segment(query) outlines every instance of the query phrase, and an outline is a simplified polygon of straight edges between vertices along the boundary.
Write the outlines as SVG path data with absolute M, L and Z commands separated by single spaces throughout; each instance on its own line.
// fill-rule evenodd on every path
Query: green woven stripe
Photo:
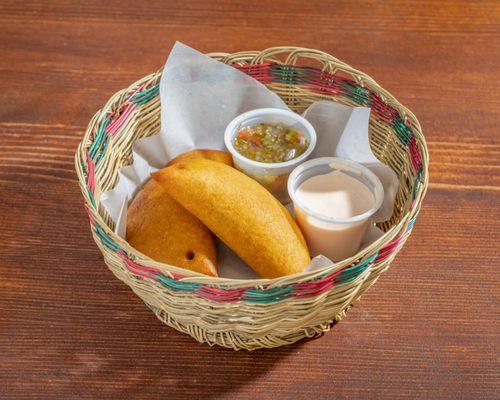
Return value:
M 406 231 L 407 232 L 412 230 L 415 222 L 419 213 L 419 211 L 418 210 L 409 222 Z
M 341 273 L 339 277 L 339 282 L 344 283 L 353 280 L 364 271 L 367 267 L 367 265 L 362 264 L 364 265 L 359 265 L 352 267 L 348 268 Z
M 96 222 L 95 227 L 97 233 L 100 238 L 102 243 L 111 250 L 118 251 L 122 250 L 121 247 L 120 247 L 111 240 L 97 223 Z
M 106 148 L 109 141 L 109 136 L 107 135 L 105 135 L 102 141 L 101 145 L 97 154 L 94 160 L 96 161 L 94 161 L 96 165 L 98 164 L 105 153 Z
M 413 187 L 412 195 L 412 199 L 415 199 L 417 194 L 418 188 L 421 182 L 422 172 L 422 168 L 421 168 L 418 173 L 415 181 Z
M 156 84 L 150 88 L 143 91 L 137 93 L 132 97 L 136 103 L 136 104 L 141 105 L 145 104 L 153 98 L 157 96 L 159 92 L 159 84 Z
M 194 283 L 178 281 L 158 273 L 157 277 L 158 281 L 164 286 L 172 290 L 178 291 L 189 292 L 193 292 L 199 289 L 200 285 L 199 283 Z
M 367 106 L 371 104 L 372 100 L 370 91 L 358 85 L 353 85 L 347 82 L 342 84 L 342 87 L 346 93 L 346 96 L 352 100 L 359 105 Z
M 82 169 L 84 177 L 86 174 L 87 176 L 87 170 L 88 172 L 86 164 L 82 161 L 80 161 L 80 166 Z
M 398 137 L 402 143 L 406 146 L 408 146 L 413 135 L 412 131 L 404 122 L 399 116 L 396 116 L 395 121 L 394 119 L 393 127 Z
M 87 187 L 87 192 L 92 205 L 95 208 L 96 207 L 95 200 L 94 196 L 89 187 Z
M 278 65 L 274 65 L 276 66 L 271 66 L 270 70 L 274 76 L 278 78 L 281 83 L 290 84 L 296 84 L 303 83 L 308 80 L 311 73 L 309 70 L 302 69 L 298 69 L 292 66 Z
M 109 119 L 104 119 L 101 123 L 98 130 L 97 134 L 92 143 L 89 149 L 90 156 L 94 161 L 97 165 L 96 156 L 99 154 L 98 158 L 100 159 L 102 154 L 104 151 L 107 144 L 107 136 L 105 133 L 106 128 L 109 123 Z
M 350 276 L 354 273 L 357 277 L 356 273 L 358 275 L 362 272 L 375 260 L 379 253 L 375 253 L 374 255 L 362 261 L 361 263 L 351 267 L 349 267 L 343 270 L 339 275 L 339 276 L 338 280 L 342 282 L 342 277 L 349 276 Z M 319 276 L 311 281 L 312 282 L 326 278 L 329 274 L 324 274 Z
M 339 275 L 339 282 L 343 283 L 351 281 L 358 277 L 360 274 L 368 268 L 376 258 L 378 254 L 374 254 L 374 255 L 357 265 L 347 268 Z
M 261 289 L 250 289 L 245 291 L 244 298 L 246 301 L 258 303 L 269 303 L 281 300 L 287 297 L 293 290 L 293 286 L 283 286 L 275 288 L 259 290 Z

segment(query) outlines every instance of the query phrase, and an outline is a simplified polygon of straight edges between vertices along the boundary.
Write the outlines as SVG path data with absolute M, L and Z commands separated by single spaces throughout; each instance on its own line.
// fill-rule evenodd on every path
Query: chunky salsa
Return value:
M 234 148 L 241 154 L 247 158 L 257 161 L 267 163 L 276 163 L 285 162 L 296 158 L 305 152 L 309 146 L 309 142 L 302 133 L 293 128 L 280 123 L 274 124 L 269 124 L 261 123 L 257 125 L 241 129 L 235 137 L 233 144 Z

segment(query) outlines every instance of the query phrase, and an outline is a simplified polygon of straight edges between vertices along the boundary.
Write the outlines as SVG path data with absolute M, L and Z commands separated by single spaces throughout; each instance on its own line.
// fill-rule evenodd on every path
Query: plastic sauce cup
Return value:
M 333 157 L 324 157 L 307 161 L 296 168 L 290 175 L 288 181 L 288 191 L 293 203 L 296 219 L 306 239 L 311 255 L 315 256 L 321 254 L 336 262 L 351 257 L 358 251 L 365 233 L 374 213 L 382 206 L 384 195 L 383 187 L 378 177 L 367 168 L 362 165 L 352 161 Z M 301 204 L 295 194 L 298 187 L 306 180 L 314 176 L 329 173 L 338 170 L 358 180 L 371 190 L 374 198 L 373 206 L 368 211 L 352 217 L 336 218 L 320 214 L 311 209 L 305 204 Z
M 265 187 L 284 204 L 290 201 L 287 190 L 287 180 L 291 171 L 308 157 L 314 149 L 316 142 L 316 133 L 312 125 L 305 119 L 292 111 L 272 108 L 262 108 L 243 113 L 230 122 L 226 129 L 224 139 L 226 147 L 232 155 L 235 167 L 260 183 Z M 233 145 L 233 141 L 235 137 L 242 128 L 254 126 L 260 123 L 276 124 L 279 123 L 292 127 L 305 136 L 309 142 L 309 146 L 305 152 L 298 157 L 285 162 L 275 163 L 265 163 L 256 161 L 249 159 L 237 152 Z

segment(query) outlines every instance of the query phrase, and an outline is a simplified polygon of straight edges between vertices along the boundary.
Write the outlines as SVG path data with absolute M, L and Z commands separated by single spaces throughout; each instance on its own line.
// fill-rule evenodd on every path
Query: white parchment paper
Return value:
M 259 82 L 239 70 L 213 59 L 177 41 L 171 52 L 164 68 L 160 84 L 161 114 L 161 129 L 158 134 L 136 141 L 133 146 L 133 164 L 119 169 L 119 181 L 115 188 L 102 194 L 101 200 L 116 225 L 114 230 L 120 237 L 125 238 L 128 201 L 132 199 L 135 193 L 149 178 L 151 173 L 161 168 L 176 156 L 192 149 L 206 149 L 225 150 L 223 135 L 227 124 L 239 114 L 253 109 L 268 107 L 287 109 L 286 104 L 276 95 Z M 304 116 L 315 128 L 318 140 L 316 148 L 310 158 L 333 156 L 347 158 L 363 164 L 372 170 L 381 180 L 385 192 L 384 203 L 375 217 L 375 222 L 387 220 L 391 215 L 398 184 L 397 175 L 388 167 L 377 160 L 369 147 L 368 124 L 371 109 L 364 107 L 350 107 L 328 101 L 320 101 L 313 104 L 305 111 Z M 231 278 L 257 278 L 256 274 L 222 243 L 218 243 L 219 276 Z M 321 255 L 311 261 L 308 270 L 318 269 L 334 263 Z M 383 233 L 372 227 L 365 237 L 364 246 L 375 240 Z

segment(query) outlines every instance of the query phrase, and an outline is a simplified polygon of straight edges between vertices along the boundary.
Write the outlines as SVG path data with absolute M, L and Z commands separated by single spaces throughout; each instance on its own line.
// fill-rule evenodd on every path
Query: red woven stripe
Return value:
M 392 125 L 397 114 L 397 111 L 386 104 L 375 94 L 371 93 L 371 107 L 374 113 L 381 119 L 387 123 Z
M 123 261 L 128 270 L 134 274 L 145 277 L 155 279 L 156 281 L 156 276 L 159 272 L 158 270 L 138 264 L 128 258 L 124 252 L 121 251 L 117 253 Z
M 307 82 L 307 88 L 312 91 L 317 93 L 331 95 L 338 95 L 342 93 L 343 89 L 342 85 L 347 82 L 353 82 L 345 78 L 339 77 L 335 75 L 328 73 L 315 69 L 309 69 L 310 76 Z
M 243 72 L 264 84 L 268 84 L 272 82 L 273 75 L 270 69 L 270 67 L 275 64 L 269 63 L 264 63 L 260 64 L 255 64 L 233 65 L 233 66 Z
M 132 112 L 135 108 L 136 106 L 133 104 L 129 104 L 117 118 L 106 127 L 106 133 L 107 133 L 114 137 L 115 134 L 124 126 Z
M 293 291 L 293 295 L 296 297 L 308 297 L 320 294 L 324 292 L 333 287 L 336 282 L 336 277 L 342 273 L 343 269 L 330 275 L 318 280 L 310 282 L 303 282 L 296 285 Z
M 316 93 L 330 95 L 340 95 L 343 91 L 342 84 L 347 80 L 336 77 L 332 75 L 321 73 L 319 74 L 313 73 L 311 77 L 308 81 L 306 86 L 308 90 L 310 90 Z
M 87 149 L 86 153 L 88 169 L 87 174 L 87 185 L 90 190 L 93 195 L 95 191 L 95 164 L 92 158 L 91 158 L 89 150 Z
M 201 285 L 199 289 L 195 291 L 196 294 L 206 299 L 218 302 L 230 302 L 242 300 L 245 289 L 230 289 L 224 290 Z
M 334 286 L 335 282 L 333 281 L 327 281 L 329 282 L 324 282 L 321 286 L 313 287 L 308 288 L 308 287 L 303 288 L 300 290 L 295 289 L 293 293 L 294 297 L 309 297 L 318 295 L 322 293 L 323 293 L 329 289 Z
M 418 147 L 415 139 L 413 135 L 410 140 L 409 149 L 410 158 L 413 170 L 415 174 L 421 169 L 422 165 L 422 158 L 421 153 Z
M 375 261 L 376 262 L 382 261 L 389 257 L 396 249 L 398 245 L 402 239 L 402 235 L 391 242 L 386 246 L 380 250 L 378 255 Z

